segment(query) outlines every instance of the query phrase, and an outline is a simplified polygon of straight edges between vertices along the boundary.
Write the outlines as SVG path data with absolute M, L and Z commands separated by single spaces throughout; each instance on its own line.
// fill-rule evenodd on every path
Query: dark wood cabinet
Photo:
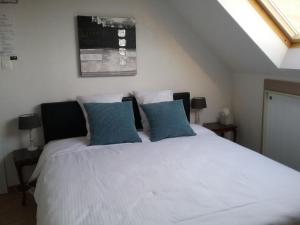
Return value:
M 26 194 L 27 190 L 31 187 L 28 182 L 24 180 L 23 168 L 26 166 L 36 165 L 43 149 L 41 148 L 40 148 L 35 151 L 28 151 L 27 149 L 23 148 L 24 149 L 20 149 L 13 151 L 13 159 L 17 170 L 18 176 L 20 183 L 19 188 L 22 193 L 22 205 L 26 205 Z
M 233 141 L 236 142 L 237 140 L 237 126 L 233 124 L 228 125 L 224 125 L 217 122 L 213 122 L 211 123 L 204 123 L 203 126 L 211 130 L 217 134 L 223 137 L 224 137 L 225 133 L 228 132 L 232 132 L 233 134 Z

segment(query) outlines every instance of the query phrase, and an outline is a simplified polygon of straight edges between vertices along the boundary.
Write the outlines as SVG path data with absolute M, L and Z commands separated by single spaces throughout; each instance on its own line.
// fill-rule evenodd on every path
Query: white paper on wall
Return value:
M 8 10 L 0 9 L 0 56 L 12 56 L 16 55 L 15 42 L 15 38 L 16 34 L 15 29 L 13 17 L 13 13 Z

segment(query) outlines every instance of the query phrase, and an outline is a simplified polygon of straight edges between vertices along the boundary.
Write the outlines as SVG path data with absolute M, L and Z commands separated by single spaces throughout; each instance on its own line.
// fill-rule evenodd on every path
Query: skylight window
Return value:
M 262 8 L 284 34 L 288 40 L 290 45 L 292 45 L 296 43 L 300 43 L 300 0 L 257 0 L 257 1 Z

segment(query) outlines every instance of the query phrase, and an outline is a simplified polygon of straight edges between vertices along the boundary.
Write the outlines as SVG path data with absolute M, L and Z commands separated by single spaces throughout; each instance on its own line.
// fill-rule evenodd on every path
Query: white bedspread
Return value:
M 38 179 L 35 196 L 38 205 L 37 216 L 37 225 L 192 225 L 257 225 L 286 224 L 300 218 L 300 173 L 264 157 L 252 151 L 217 136 L 211 132 L 199 126 L 197 130 L 198 136 L 167 139 L 153 143 L 146 141 L 142 143 L 87 147 L 84 138 L 73 138 L 49 143 L 44 150 L 34 174 Z

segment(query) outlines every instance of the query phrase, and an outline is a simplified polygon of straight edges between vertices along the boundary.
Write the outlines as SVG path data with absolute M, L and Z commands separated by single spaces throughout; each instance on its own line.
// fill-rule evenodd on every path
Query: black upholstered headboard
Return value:
M 80 107 L 77 101 L 64 101 L 66 102 L 45 103 L 41 104 L 41 110 L 43 126 L 45 143 L 48 143 L 49 141 L 68 138 L 76 137 L 85 136 L 87 133 L 84 116 Z M 174 100 L 182 99 L 188 120 L 190 120 L 190 93 L 186 92 L 181 93 L 173 93 Z M 135 97 L 124 97 L 123 101 L 133 101 L 133 110 L 134 110 L 136 129 L 142 129 L 141 119 L 137 103 Z

